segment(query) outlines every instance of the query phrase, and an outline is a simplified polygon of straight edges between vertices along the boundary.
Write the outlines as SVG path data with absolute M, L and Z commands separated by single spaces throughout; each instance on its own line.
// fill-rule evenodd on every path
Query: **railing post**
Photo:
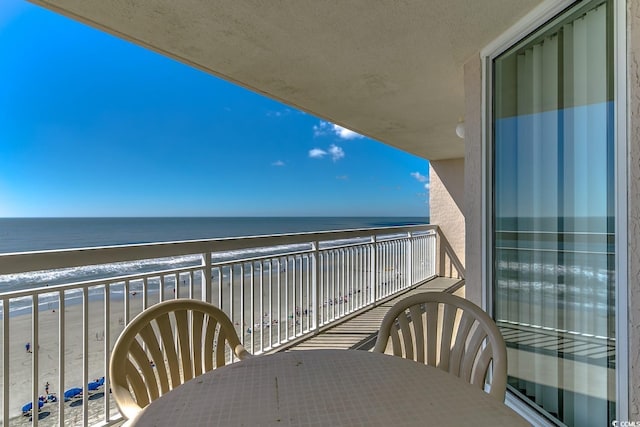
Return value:
M 211 303 L 212 301 L 212 268 L 211 253 L 207 252 L 202 254 L 201 253 L 203 265 L 203 275 L 201 297 L 203 301 Z
M 38 307 L 39 299 L 39 295 L 35 293 L 32 297 L 32 338 L 31 342 L 32 376 L 32 394 L 31 392 L 32 402 L 32 425 L 37 427 L 38 423 L 39 405 L 39 395 L 38 391 L 39 379 L 38 375 L 39 373 L 39 305 Z M 82 355 L 86 360 L 86 353 Z
M 239 321 L 240 327 L 240 332 L 241 342 L 244 347 L 245 344 L 245 297 L 244 290 L 245 284 L 244 279 L 245 275 L 244 268 L 244 264 L 240 264 L 240 323 Z
M 124 324 L 125 326 L 129 324 L 130 320 L 130 302 L 129 298 L 130 294 L 129 287 L 129 281 L 127 280 L 126 279 L 123 285 L 123 289 L 124 319 Z
M 371 303 L 375 305 L 378 299 L 377 278 L 377 235 L 373 235 L 371 238 L 372 247 L 371 260 L 371 282 L 372 290 L 371 295 L 372 299 Z
M 59 291 L 58 316 L 58 320 L 59 340 L 58 347 L 59 354 L 58 359 L 59 368 L 58 377 L 59 399 L 58 410 L 59 417 L 58 420 L 59 425 L 65 425 L 65 405 L 63 404 L 64 400 L 65 381 L 65 350 L 66 346 L 65 325 L 65 309 L 65 295 L 64 291 Z M 109 328 L 105 328 L 105 339 L 109 340 Z M 105 288 L 109 294 L 106 298 L 110 298 L 110 289 L 106 285 Z M 109 386 L 108 380 L 105 384 L 105 388 Z M 110 381 L 107 373 L 105 373 L 106 378 Z
M 320 314 L 321 308 L 319 303 L 321 299 L 320 294 L 320 286 L 321 288 L 320 280 L 319 257 L 320 257 L 319 244 L 318 240 L 312 243 L 313 247 L 313 283 L 312 281 L 314 299 L 312 305 L 314 312 L 314 326 L 315 334 L 319 334 L 319 330 Z
M 431 251 L 432 255 L 431 257 L 434 261 L 431 273 L 433 275 L 439 275 L 440 269 L 439 264 L 440 260 L 439 256 L 440 240 L 440 235 L 437 231 L 432 239 L 431 246 Z
M 229 305 L 228 316 L 233 324 L 234 312 L 234 279 L 235 281 L 234 274 L 234 265 L 232 264 L 229 268 Z M 271 302 L 271 289 L 269 289 L 269 297 Z M 221 279 L 220 287 L 222 288 L 223 279 Z M 223 305 L 219 306 L 222 310 Z M 271 274 L 270 277 L 271 279 Z
M 409 283 L 409 287 L 413 286 L 415 283 L 413 275 L 413 236 L 412 232 L 408 232 L 407 258 L 406 265 L 406 276 Z
M 104 375 L 105 380 L 104 385 L 104 390 L 109 390 L 111 381 L 109 370 L 110 354 L 111 347 L 110 344 L 111 340 L 110 327 L 110 316 L 111 311 L 110 300 L 110 289 L 108 285 L 105 285 L 104 290 L 104 326 L 102 340 L 103 338 L 104 352 L 104 364 L 105 368 Z M 110 421 L 110 398 L 105 398 L 104 401 L 105 421 Z M 60 388 L 61 392 L 65 389 Z M 60 423 L 60 425 L 64 425 L 64 423 Z
M 439 228 L 438 228 L 435 235 L 435 243 L 434 247 L 435 253 L 434 252 L 435 266 L 435 271 L 438 276 L 445 276 L 444 271 L 444 253 L 443 248 L 442 241 Z
M 83 336 L 82 340 L 83 350 L 83 376 L 82 374 L 83 382 L 82 387 L 83 391 L 82 398 L 82 412 L 83 426 L 87 426 L 89 421 L 88 402 L 89 364 L 89 331 L 89 293 L 88 287 L 84 287 L 82 295 L 82 332 Z M 128 288 L 126 293 L 124 295 L 125 301 L 128 301 Z M 62 401 L 58 404 L 64 404 L 64 396 L 62 396 Z M 129 324 L 127 318 L 125 325 Z M 126 312 L 124 316 L 129 316 Z
M 10 358 L 10 333 L 9 298 L 3 298 L 2 303 L 2 312 L 3 348 L 3 376 L 2 380 L 3 388 L 3 426 L 9 426 L 9 416 L 10 392 L 9 394 L 10 386 L 9 378 Z

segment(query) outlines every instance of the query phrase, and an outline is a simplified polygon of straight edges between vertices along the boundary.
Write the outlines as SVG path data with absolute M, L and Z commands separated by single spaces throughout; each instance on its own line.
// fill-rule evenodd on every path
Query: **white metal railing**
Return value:
M 131 318 L 149 306 L 167 299 L 184 297 L 202 299 L 218 305 L 229 315 L 247 349 L 256 355 L 307 334 L 317 333 L 323 326 L 436 275 L 436 246 L 437 226 L 398 227 L 262 236 L 9 254 L 0 254 L 0 284 L 24 285 L 27 289 L 0 293 L 2 321 L 2 423 L 7 426 L 25 402 L 37 402 L 46 384 L 58 395 L 58 404 L 48 404 L 32 424 L 53 424 L 110 425 L 121 419 L 109 395 L 109 356 L 116 338 Z M 64 391 L 73 387 L 83 388 L 82 395 L 64 403 Z M 86 387 L 92 380 L 104 376 L 104 385 L 92 393 Z M 26 342 L 30 345 L 31 354 L 26 351 Z M 44 412 L 50 415 L 39 420 Z

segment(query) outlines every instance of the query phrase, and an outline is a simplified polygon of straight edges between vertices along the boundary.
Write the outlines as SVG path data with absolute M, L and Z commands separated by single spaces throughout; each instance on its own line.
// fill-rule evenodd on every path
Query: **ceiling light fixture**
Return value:
M 465 137 L 465 125 L 463 120 L 461 119 L 459 119 L 459 121 L 455 129 L 456 134 L 459 138 L 464 139 Z

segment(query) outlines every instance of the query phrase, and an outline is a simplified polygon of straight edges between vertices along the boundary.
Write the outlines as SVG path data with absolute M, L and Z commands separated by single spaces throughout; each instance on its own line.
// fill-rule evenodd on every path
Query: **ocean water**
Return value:
M 410 225 L 428 223 L 428 217 L 249 217 L 157 218 L 0 218 L 0 253 L 132 244 L 216 238 L 333 230 Z
M 159 218 L 0 218 L 0 254 L 19 252 L 161 242 L 304 232 L 398 226 L 429 223 L 427 217 L 251 217 L 231 218 L 216 217 L 196 218 Z M 85 280 L 101 278 L 115 274 L 136 273 L 161 270 L 170 266 L 181 266 L 196 265 L 200 263 L 199 256 L 183 256 L 169 259 L 149 260 L 57 270 L 31 272 L 23 274 L 3 274 L 0 270 L 0 293 L 43 286 L 51 286 L 81 279 Z M 221 257 L 232 257 L 246 255 L 242 253 L 217 255 Z

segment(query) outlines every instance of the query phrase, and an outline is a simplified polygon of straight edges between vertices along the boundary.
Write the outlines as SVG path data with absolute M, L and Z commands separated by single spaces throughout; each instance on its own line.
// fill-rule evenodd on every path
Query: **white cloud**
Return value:
M 423 183 L 428 181 L 428 177 L 427 177 L 423 175 L 418 172 L 412 172 L 411 175 L 414 178 L 418 181 Z M 426 187 L 428 184 L 425 186 Z
M 420 193 L 415 193 L 420 199 L 424 199 L 425 204 L 428 206 L 429 202 L 429 194 L 430 184 L 428 176 L 424 176 L 419 172 L 413 172 L 409 174 L 419 182 L 423 184 L 423 187 L 425 191 Z
M 424 185 L 425 192 L 417 193 L 416 193 L 419 198 L 424 200 L 424 202 L 428 207 L 429 205 L 429 192 L 430 184 L 429 182 L 425 182 Z
M 340 159 L 345 157 L 344 150 L 340 147 L 332 143 L 327 150 L 325 150 L 318 148 L 314 148 L 309 151 L 309 157 L 321 159 L 329 154 L 334 162 Z
M 348 175 L 339 175 L 341 176 L 336 176 L 336 179 L 341 180 L 347 181 L 349 179 Z
M 309 151 L 309 157 L 314 158 L 322 158 L 329 153 L 323 150 L 318 148 L 315 148 Z
M 345 157 L 345 154 L 342 148 L 333 144 L 329 147 L 329 152 L 331 155 L 334 162 L 340 159 Z
M 362 138 L 363 136 L 355 132 L 350 130 L 334 124 L 332 129 L 334 133 L 340 137 L 340 138 L 349 140 L 352 139 Z
M 334 134 L 340 138 L 348 140 L 362 138 L 363 136 L 355 132 L 338 125 L 323 121 L 322 121 L 317 125 L 313 126 L 314 136 L 323 136 L 329 134 Z
M 269 117 L 282 117 L 290 114 L 292 110 L 284 108 L 286 109 L 280 110 L 273 110 L 267 111 L 266 115 Z
M 322 121 L 317 125 L 313 125 L 314 136 L 322 136 L 327 134 L 328 132 L 329 123 Z
M 270 165 L 278 167 L 285 166 L 285 163 L 283 162 L 284 161 L 278 160 L 274 162 Z

